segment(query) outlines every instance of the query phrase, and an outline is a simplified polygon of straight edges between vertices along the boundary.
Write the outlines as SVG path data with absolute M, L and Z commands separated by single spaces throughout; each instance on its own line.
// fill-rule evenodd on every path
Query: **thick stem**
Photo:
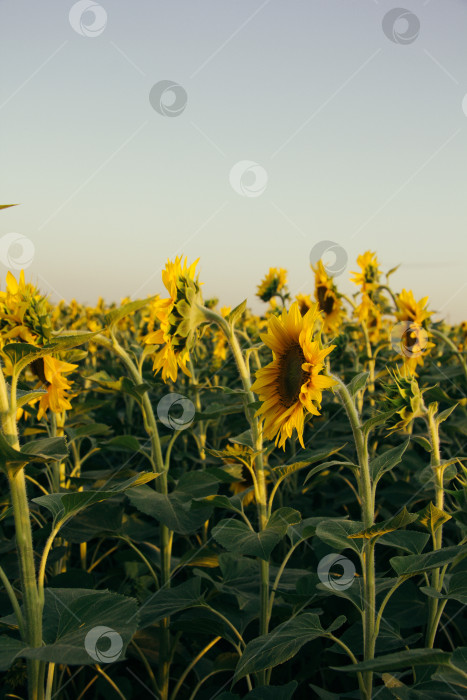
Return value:
M 30 646 L 39 648 L 42 644 L 42 606 L 39 598 L 36 577 L 29 506 L 27 496 L 24 468 L 8 470 L 8 479 L 14 516 L 16 536 L 24 611 L 24 640 Z M 0 411 L 3 435 L 14 449 L 20 449 L 18 437 L 15 413 L 10 409 L 7 390 L 3 372 L 0 367 Z M 40 685 L 41 671 L 41 663 L 36 660 L 28 660 L 28 678 L 29 700 L 41 700 L 44 696 L 44 687 Z M 12 407 L 17 399 L 12 398 Z
M 435 506 L 443 511 L 444 505 L 443 469 L 440 465 L 441 459 L 439 441 L 438 425 L 436 421 L 434 408 L 430 406 L 427 417 L 427 422 L 431 447 L 431 463 L 435 485 Z M 426 636 L 426 646 L 432 649 L 440 617 L 438 615 L 439 599 L 430 597 L 429 602 L 429 612 Z M 442 522 L 433 533 L 432 538 L 434 551 L 442 549 L 442 537 L 443 527 Z M 440 576 L 440 568 L 432 570 L 431 581 L 431 585 L 436 591 L 441 592 L 442 582 Z
M 358 484 L 362 507 L 362 519 L 365 530 L 374 524 L 374 497 L 369 466 L 367 439 L 362 430 L 358 413 L 353 400 L 346 386 L 338 377 L 332 375 L 338 385 L 337 391 L 348 416 L 354 437 L 358 458 L 359 467 Z M 372 660 L 374 656 L 376 638 L 375 637 L 375 603 L 376 599 L 375 580 L 374 545 L 373 540 L 367 540 L 364 545 L 362 554 L 364 597 L 363 624 L 364 640 L 364 661 Z M 373 677 L 372 672 L 364 672 L 364 681 L 367 700 L 372 699 Z

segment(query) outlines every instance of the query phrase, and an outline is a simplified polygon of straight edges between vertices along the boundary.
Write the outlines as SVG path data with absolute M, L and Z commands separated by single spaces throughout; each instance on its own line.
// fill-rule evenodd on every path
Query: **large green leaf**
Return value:
M 105 320 L 106 324 L 111 328 L 125 317 L 138 311 L 146 306 L 156 298 L 156 296 L 151 296 L 146 299 L 138 300 L 131 302 L 111 311 L 106 315 Z
M 137 628 L 138 620 L 137 600 L 108 591 L 96 591 L 84 589 L 55 588 L 46 588 L 43 618 L 43 638 L 45 645 L 39 648 L 27 648 L 18 655 L 28 658 L 62 664 L 87 665 L 124 659 L 126 648 Z
M 259 532 L 250 529 L 245 522 L 232 519 L 221 520 L 212 530 L 213 537 L 224 547 L 229 551 L 247 555 L 256 556 L 267 561 L 272 551 L 286 532 L 289 526 L 300 523 L 300 512 L 288 507 L 274 511 L 265 528 Z
M 130 501 L 135 508 L 163 523 L 171 530 L 180 534 L 189 534 L 200 528 L 212 512 L 213 505 L 194 501 L 195 498 L 203 498 L 217 490 L 218 481 L 208 474 L 201 472 L 197 473 L 191 472 L 182 477 L 174 491 L 168 494 L 162 494 L 144 486 L 133 489 L 128 495 Z
M 316 527 L 316 535 L 325 543 L 338 551 L 348 548 L 352 549 L 359 554 L 362 550 L 362 543 L 355 540 L 350 539 L 350 535 L 355 534 L 361 531 L 362 523 L 360 522 L 345 520 L 333 520 L 325 519 Z
M 9 668 L 24 647 L 24 643 L 20 640 L 3 634 L 0 638 L 0 672 L 5 671 Z
M 326 630 L 321 626 L 319 618 L 315 613 L 308 612 L 287 621 L 281 624 L 268 634 L 259 636 L 248 643 L 238 664 L 234 678 L 234 683 L 246 675 L 279 665 L 292 658 L 301 648 L 306 643 L 321 636 L 325 637 L 344 623 L 346 618 L 342 616 L 336 619 Z
M 354 534 L 350 534 L 348 538 L 355 539 L 375 539 L 380 537 L 385 534 L 389 533 L 404 527 L 418 519 L 418 515 L 416 514 L 409 513 L 405 507 L 397 515 L 380 523 L 378 523 L 369 528 L 364 529 Z
M 153 472 L 149 472 L 135 476 L 127 480 L 122 483 L 111 486 L 106 490 L 89 491 L 81 491 L 49 494 L 35 498 L 32 500 L 39 505 L 48 509 L 52 514 L 54 519 L 54 523 L 64 522 L 85 508 L 99 502 L 104 501 L 126 491 L 128 489 L 144 484 L 156 478 L 159 475 Z
M 457 546 L 453 546 L 419 555 L 400 556 L 391 558 L 390 563 L 399 576 L 419 573 L 443 566 L 452 562 L 456 559 L 461 559 L 467 555 L 467 545 L 461 545 Z
M 460 572 L 451 575 L 446 593 L 439 592 L 430 587 L 422 587 L 421 589 L 427 596 L 443 599 L 453 599 L 467 606 L 467 577 L 465 572 Z
M 3 348 L 2 352 L 9 357 L 10 361 L 15 365 L 15 372 L 18 374 L 28 365 L 35 360 L 48 355 L 62 352 L 86 343 L 99 333 L 99 331 L 86 333 L 78 333 L 71 335 L 56 336 L 49 344 L 42 347 L 35 346 L 27 343 L 10 343 Z
M 437 649 L 411 649 L 389 654 L 375 658 L 375 659 L 341 667 L 330 667 L 335 670 L 352 672 L 363 671 L 374 671 L 385 672 L 394 670 L 403 669 L 413 666 L 434 665 L 448 665 L 450 657 L 450 653 Z
M 64 459 L 68 454 L 67 446 L 65 438 L 61 437 L 37 439 L 29 442 L 25 444 L 18 450 L 12 447 L 2 432 L 0 432 L 0 465 L 8 469 L 17 469 L 33 461 L 41 462 L 60 461 Z
M 201 580 L 197 577 L 194 577 L 183 583 L 172 588 L 162 588 L 157 591 L 146 601 L 141 604 L 140 611 L 140 622 L 139 627 L 144 628 L 164 618 L 169 617 L 180 611 L 190 607 L 202 604 L 203 598 L 200 589 Z
M 406 442 L 394 448 L 388 450 L 374 459 L 370 463 L 370 472 L 373 480 L 378 481 L 384 473 L 391 470 L 395 466 L 400 463 L 403 455 L 409 444 L 409 439 Z

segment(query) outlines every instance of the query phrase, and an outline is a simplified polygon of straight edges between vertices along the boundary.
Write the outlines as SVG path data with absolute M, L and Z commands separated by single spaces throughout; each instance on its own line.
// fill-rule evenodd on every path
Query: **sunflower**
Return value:
M 300 293 L 296 295 L 295 299 L 298 303 L 300 312 L 303 317 L 309 309 L 313 307 L 314 303 L 311 298 L 311 296 L 307 294 L 307 295 Z
M 42 396 L 39 403 L 38 419 L 39 421 L 49 408 L 53 413 L 59 413 L 65 410 L 71 410 L 70 396 L 71 385 L 64 375 L 68 374 L 76 369 L 78 365 L 65 362 L 50 356 L 46 356 L 33 362 L 31 367 L 33 371 L 39 379 L 45 385 L 47 393 Z
M 356 309 L 356 313 L 360 321 L 361 322 L 365 322 L 367 328 L 370 341 L 376 343 L 379 339 L 382 328 L 382 314 L 379 306 L 373 302 L 369 294 L 363 293 L 360 305 Z
M 427 330 L 430 317 L 433 312 L 428 311 L 426 307 L 428 300 L 427 296 L 417 302 L 414 297 L 413 292 L 403 289 L 396 299 L 398 309 L 395 314 L 400 323 L 396 327 L 395 331 L 397 346 L 403 358 L 403 366 L 402 370 L 404 374 L 415 374 L 416 366 L 424 364 L 423 359 L 435 345 L 429 339 L 429 334 Z
M 417 302 L 415 299 L 412 291 L 406 291 L 404 288 L 401 293 L 396 298 L 398 309 L 395 314 L 400 321 L 412 321 L 426 326 L 426 324 L 433 312 L 428 311 L 426 308 L 428 301 L 428 295 Z
M 379 280 L 381 272 L 376 254 L 370 251 L 366 251 L 363 255 L 358 255 L 357 262 L 361 269 L 361 272 L 351 271 L 356 276 L 350 280 L 360 286 L 363 293 L 366 293 L 376 291 L 379 285 Z
M 324 349 L 321 345 L 318 332 L 316 341 L 313 339 L 315 330 L 319 330 L 322 324 L 322 319 L 316 304 L 302 317 L 297 302 L 293 302 L 288 312 L 284 309 L 280 318 L 270 316 L 267 333 L 261 335 L 262 340 L 273 352 L 273 361 L 258 371 L 252 389 L 259 395 L 262 405 L 257 412 L 264 422 L 264 434 L 267 439 L 275 439 L 275 443 L 284 448 L 286 439 L 291 437 L 295 427 L 301 445 L 304 447 L 303 436 L 305 412 L 315 415 L 320 415 L 319 410 L 322 399 L 322 391 L 336 385 L 335 380 L 321 373 L 324 368 L 324 360 L 336 345 Z
M 6 291 L 0 293 L 0 342 L 2 346 L 7 342 L 18 340 L 33 344 L 41 344 L 50 340 L 52 333 L 50 304 L 31 283 L 25 283 L 24 271 L 21 270 L 18 282 L 10 271 L 6 275 Z
M 182 263 L 182 258 L 177 257 L 173 263 L 169 259 L 162 274 L 163 282 L 170 296 L 166 299 L 159 299 L 154 302 L 154 309 L 155 315 L 160 324 L 159 329 L 145 336 L 144 342 L 149 345 L 162 345 L 163 347 L 154 353 L 153 369 L 156 373 L 161 370 L 164 383 L 168 378 L 176 382 L 179 367 L 187 376 L 192 376 L 186 366 L 190 357 L 189 352 L 192 345 L 194 332 L 199 322 L 204 321 L 204 316 L 199 316 L 196 309 L 196 301 L 201 302 L 200 286 L 195 275 L 195 270 L 198 260 L 187 266 L 187 258 Z
M 341 301 L 337 293 L 337 289 L 333 281 L 332 277 L 328 276 L 322 261 L 320 260 L 316 268 L 312 268 L 315 273 L 315 298 L 324 317 L 323 332 L 336 334 L 342 322 L 344 314 Z
M 270 268 L 269 271 L 258 287 L 258 290 L 256 294 L 260 299 L 266 302 L 270 301 L 275 296 L 280 296 L 281 291 L 285 290 L 287 282 L 287 271 L 284 269 Z

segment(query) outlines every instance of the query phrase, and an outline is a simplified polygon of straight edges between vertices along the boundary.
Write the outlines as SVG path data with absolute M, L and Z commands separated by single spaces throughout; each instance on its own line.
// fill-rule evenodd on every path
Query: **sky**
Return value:
M 451 323 L 467 319 L 467 2 L 463 0 L 400 0 L 403 6 L 384 0 L 170 0 L 79 0 L 0 0 L 0 203 L 21 203 L 0 213 L 0 286 L 9 270 L 25 272 L 54 301 L 74 298 L 93 305 L 101 294 L 109 302 L 164 292 L 160 273 L 167 260 L 183 254 L 191 261 L 197 258 L 205 298 L 216 296 L 223 305 L 234 306 L 246 298 L 256 313 L 265 307 L 255 296 L 256 286 L 272 266 L 287 268 L 291 294 L 313 292 L 311 262 L 326 240 L 324 258 L 340 290 L 348 294 L 356 289 L 349 280 L 359 253 L 375 250 L 384 271 L 401 264 L 391 279 L 394 290 L 413 289 L 416 298 L 429 295 L 431 308 Z

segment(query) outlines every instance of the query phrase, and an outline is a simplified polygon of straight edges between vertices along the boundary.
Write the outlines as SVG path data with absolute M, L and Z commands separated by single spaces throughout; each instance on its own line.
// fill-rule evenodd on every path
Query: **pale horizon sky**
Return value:
M 256 313 L 266 308 L 255 296 L 256 287 L 272 265 L 288 269 L 290 293 L 313 293 L 313 276 L 309 266 L 310 250 L 322 240 L 332 240 L 345 250 L 349 262 L 335 282 L 345 294 L 356 289 L 349 281 L 358 253 L 375 250 L 385 271 L 402 264 L 392 278 L 394 290 L 413 289 L 416 299 L 429 294 L 431 307 L 452 323 L 467 319 L 467 174 L 467 2 L 463 0 L 402 0 L 403 6 L 384 0 L 309 0 L 206 0 L 202 4 L 185 1 L 64 0 L 0 0 L 0 58 L 2 69 L 0 92 L 0 203 L 22 203 L 0 213 L 0 286 L 23 255 L 26 275 L 54 300 L 74 298 L 93 305 L 101 294 L 108 302 L 165 292 L 159 275 L 167 259 L 186 253 L 190 261 L 197 258 L 205 297 L 219 297 L 221 305 L 234 306 L 246 297 Z

